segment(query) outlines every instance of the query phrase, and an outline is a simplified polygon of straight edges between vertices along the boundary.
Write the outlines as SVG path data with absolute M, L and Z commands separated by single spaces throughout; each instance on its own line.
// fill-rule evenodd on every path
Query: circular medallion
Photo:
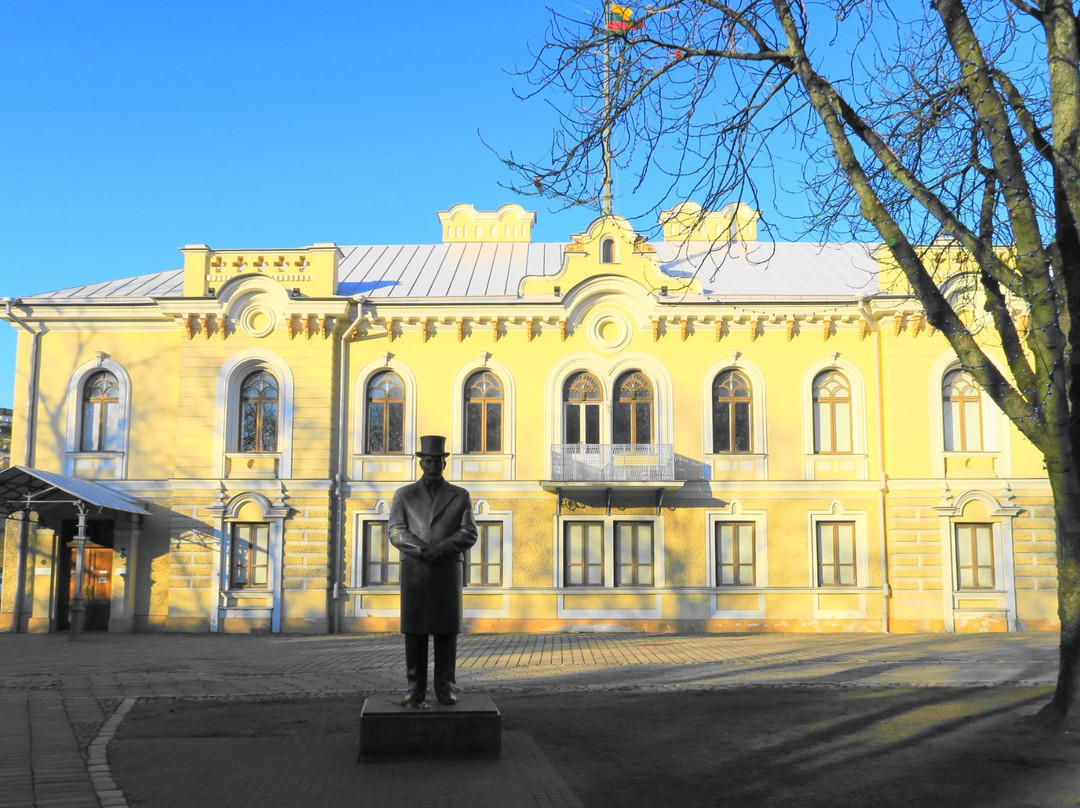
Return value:
M 245 309 L 240 318 L 240 326 L 249 334 L 255 337 L 264 337 L 268 335 L 275 329 L 277 322 L 277 316 L 272 310 L 262 305 L 252 305 Z
M 613 352 L 621 350 L 629 344 L 632 334 L 630 322 L 623 313 L 616 311 L 604 311 L 595 315 L 590 322 L 587 329 L 587 335 L 589 340 L 597 349 L 608 352 Z

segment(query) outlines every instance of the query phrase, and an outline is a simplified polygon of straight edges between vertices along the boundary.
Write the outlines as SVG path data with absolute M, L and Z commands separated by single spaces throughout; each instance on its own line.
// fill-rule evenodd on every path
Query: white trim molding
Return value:
M 810 364 L 804 374 L 800 389 L 803 404 L 802 435 L 805 479 L 835 479 L 831 476 L 823 477 L 819 471 L 821 464 L 832 466 L 839 479 L 868 479 L 869 471 L 867 441 L 867 401 L 864 381 L 858 367 L 840 356 L 839 352 L 832 352 L 830 356 Z M 818 374 L 834 369 L 844 374 L 851 386 L 851 401 L 852 451 L 848 454 L 818 454 L 814 452 L 814 426 L 813 383 Z
M 944 616 L 947 632 L 955 631 L 956 615 L 966 610 L 972 613 L 1004 613 L 1009 631 L 1018 631 L 1017 600 L 1013 543 L 1013 520 L 1022 512 L 1021 508 L 1012 505 L 1010 493 L 1006 491 L 1000 499 L 985 490 L 967 490 L 956 497 L 946 489 L 939 504 L 934 508 L 939 518 Z M 955 524 L 964 522 L 982 523 L 991 525 L 993 547 L 995 585 L 993 589 L 960 589 L 956 557 Z M 968 602 L 985 601 L 983 608 L 961 606 L 960 600 Z
M 66 398 L 65 471 L 67 475 L 94 479 L 127 479 L 128 472 L 131 414 L 131 380 L 125 368 L 109 356 L 102 354 L 97 359 L 84 362 L 75 369 L 69 381 Z M 99 371 L 108 371 L 116 377 L 120 389 L 118 405 L 120 412 L 118 427 L 118 450 L 114 452 L 85 452 L 81 450 L 83 387 L 87 377 Z
M 213 477 L 226 478 L 226 454 L 238 453 L 239 387 L 246 374 L 262 368 L 273 374 L 279 385 L 279 401 L 277 451 L 263 456 L 277 458 L 276 469 L 273 475 L 283 480 L 292 477 L 292 446 L 294 381 L 291 367 L 278 355 L 268 350 L 252 348 L 240 351 L 228 359 L 219 370 L 216 388 L 216 401 L 213 452 Z

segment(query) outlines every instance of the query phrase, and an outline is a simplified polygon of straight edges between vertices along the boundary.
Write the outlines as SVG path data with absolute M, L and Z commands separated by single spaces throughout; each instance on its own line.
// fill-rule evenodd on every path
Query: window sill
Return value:
M 1001 453 L 996 451 L 988 452 L 947 452 L 942 453 L 946 477 L 995 477 L 1000 476 Z
M 410 481 L 414 479 L 417 466 L 416 458 L 407 454 L 354 454 L 352 460 L 352 475 L 354 479 L 361 480 L 388 481 Z
M 122 472 L 124 453 L 120 452 L 73 452 L 67 454 L 68 474 L 73 477 L 92 480 L 109 480 L 122 479 Z
M 232 452 L 225 455 L 225 477 L 232 479 L 273 479 L 278 478 L 281 454 L 277 453 L 250 453 Z
M 513 454 L 488 454 L 476 453 L 455 455 L 451 456 L 451 479 L 458 480 L 508 480 L 513 479 Z
M 853 479 L 861 480 L 868 479 L 868 455 L 858 453 L 843 453 L 827 454 L 820 453 L 804 455 L 804 467 L 806 479 L 819 480 L 840 480 Z
M 763 480 L 766 476 L 766 455 L 758 453 L 706 453 L 704 457 L 710 479 Z

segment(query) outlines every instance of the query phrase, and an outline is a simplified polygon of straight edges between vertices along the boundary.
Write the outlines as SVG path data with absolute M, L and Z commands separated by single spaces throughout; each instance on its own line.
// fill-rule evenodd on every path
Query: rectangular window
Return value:
M 818 583 L 822 586 L 857 586 L 856 575 L 855 528 L 854 522 L 818 522 L 817 527 L 818 559 Z
M 638 522 L 616 522 L 614 526 L 615 540 L 615 586 L 650 586 L 654 584 L 653 524 Z
M 956 553 L 958 572 L 959 589 L 993 589 L 995 585 L 994 574 L 994 557 L 991 524 L 963 523 L 955 525 L 956 537 Z
M 230 584 L 233 589 L 266 589 L 269 585 L 269 525 L 265 523 L 233 523 L 232 530 L 230 569 Z
M 363 522 L 362 534 L 363 564 L 363 586 L 395 585 L 399 582 L 400 562 L 399 551 L 389 541 L 386 521 L 374 520 Z
M 591 522 L 571 521 L 564 524 L 564 585 L 569 586 L 604 586 L 604 551 L 603 524 L 599 522 Z
M 751 522 L 725 522 L 715 523 L 715 535 L 716 581 L 718 585 L 740 585 L 751 586 L 755 584 L 755 524 Z
M 472 586 L 502 586 L 503 522 L 477 522 L 478 536 L 477 542 L 469 549 L 466 558 L 466 584 Z

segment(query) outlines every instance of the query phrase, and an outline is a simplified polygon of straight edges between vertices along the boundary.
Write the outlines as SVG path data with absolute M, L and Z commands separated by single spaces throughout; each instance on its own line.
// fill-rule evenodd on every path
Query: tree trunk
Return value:
M 1049 476 L 1054 496 L 1057 530 L 1058 612 L 1061 625 L 1058 680 L 1053 698 L 1039 713 L 1039 718 L 1051 722 L 1063 721 L 1073 707 L 1080 684 L 1080 478 L 1070 469 L 1063 471 L 1050 471 Z

